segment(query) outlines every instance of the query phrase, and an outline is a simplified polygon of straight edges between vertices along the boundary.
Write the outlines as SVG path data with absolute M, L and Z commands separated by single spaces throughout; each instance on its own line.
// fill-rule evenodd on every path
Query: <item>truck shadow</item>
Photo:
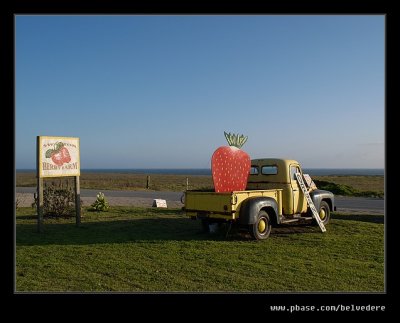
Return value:
M 46 223 L 45 219 L 42 233 L 37 233 L 37 224 L 16 224 L 16 245 L 21 246 L 44 245 L 78 245 L 105 244 L 150 241 L 173 241 L 206 240 L 225 240 L 224 234 L 206 234 L 201 231 L 201 225 L 198 221 L 194 221 L 187 218 L 152 218 L 150 219 L 112 220 L 91 222 L 83 220 L 78 228 L 71 219 L 70 223 Z
M 110 218 L 103 221 L 83 219 L 81 226 L 77 227 L 72 219 L 68 224 L 64 221 L 44 220 L 44 233 L 37 233 L 37 224 L 16 224 L 16 246 L 47 245 L 82 245 L 120 243 L 150 241 L 158 242 L 163 241 L 189 241 L 193 240 L 204 241 L 226 241 L 237 240 L 246 241 L 251 237 L 247 234 L 238 232 L 237 228 L 224 225 L 215 233 L 211 234 L 202 233 L 200 221 L 194 221 L 187 218 L 173 216 L 175 217 L 136 218 L 120 220 Z M 272 227 L 271 236 L 279 236 L 295 234 L 321 233 L 319 227 L 304 223 L 297 223 Z M 332 220 L 342 220 L 359 221 L 380 224 L 384 224 L 384 216 L 376 215 L 362 215 L 332 214 Z M 35 216 L 18 216 L 19 220 L 32 220 Z
M 285 224 L 273 227 L 271 233 L 271 235 L 287 235 L 291 234 L 310 233 L 321 233 L 320 229 L 317 225 L 313 225 L 304 223 L 292 223 L 290 224 Z
M 241 233 L 234 227 L 229 230 L 229 225 L 224 225 L 215 233 L 207 234 L 202 231 L 200 221 L 194 221 L 187 218 L 175 218 L 164 218 L 134 219 L 98 221 L 92 222 L 83 220 L 78 228 L 72 220 L 68 223 L 61 222 L 55 223 L 44 220 L 44 231 L 38 234 L 36 224 L 17 224 L 16 229 L 16 246 L 22 246 L 45 245 L 80 245 L 124 243 L 156 242 L 167 241 L 190 241 L 194 240 L 201 241 L 249 241 L 249 235 Z M 274 227 L 271 235 L 284 235 L 296 233 L 318 233 L 320 228 L 308 225 L 292 225 L 288 226 Z

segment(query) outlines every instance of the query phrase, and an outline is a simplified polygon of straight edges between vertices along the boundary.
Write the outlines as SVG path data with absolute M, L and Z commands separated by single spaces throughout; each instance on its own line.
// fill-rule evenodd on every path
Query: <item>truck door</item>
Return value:
M 299 185 L 296 178 L 295 174 L 296 172 L 300 172 L 300 167 L 297 165 L 290 165 L 290 179 L 292 192 L 293 206 L 293 212 L 296 213 L 303 213 L 307 211 L 307 203 Z

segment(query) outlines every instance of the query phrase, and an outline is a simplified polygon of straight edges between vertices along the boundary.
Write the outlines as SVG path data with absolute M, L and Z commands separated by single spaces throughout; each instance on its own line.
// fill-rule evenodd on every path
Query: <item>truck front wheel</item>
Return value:
M 252 237 L 257 240 L 263 240 L 268 238 L 270 234 L 271 230 L 271 223 L 269 215 L 266 211 L 262 210 L 258 213 L 257 217 L 256 222 L 250 226 L 249 230 Z
M 319 216 L 324 225 L 326 225 L 329 223 L 330 217 L 330 209 L 328 204 L 326 201 L 322 201 L 320 205 Z

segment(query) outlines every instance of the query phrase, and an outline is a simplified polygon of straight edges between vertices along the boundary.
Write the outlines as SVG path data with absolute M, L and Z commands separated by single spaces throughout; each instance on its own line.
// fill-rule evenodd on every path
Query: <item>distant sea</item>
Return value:
M 211 169 L 165 169 L 161 168 L 159 169 L 81 169 L 81 173 L 121 173 L 144 174 L 160 174 L 183 175 L 211 175 Z M 363 176 L 367 175 L 374 176 L 378 175 L 383 176 L 384 174 L 384 169 L 368 169 L 354 168 L 350 169 L 322 168 L 304 168 L 303 172 L 312 176 L 344 175 Z M 16 171 L 21 173 L 26 172 L 35 172 L 35 169 L 17 169 Z

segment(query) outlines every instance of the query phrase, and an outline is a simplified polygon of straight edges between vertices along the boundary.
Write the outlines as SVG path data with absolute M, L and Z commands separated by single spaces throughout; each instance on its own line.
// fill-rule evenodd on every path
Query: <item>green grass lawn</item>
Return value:
M 233 230 L 225 238 L 225 233 L 211 234 L 200 233 L 200 223 L 186 218 L 180 210 L 151 208 L 113 207 L 109 212 L 103 213 L 84 212 L 81 226 L 76 228 L 74 219 L 45 219 L 45 233 L 36 233 L 36 221 L 35 210 L 31 208 L 18 208 L 16 215 L 16 291 L 81 291 L 170 292 L 174 291 L 207 292 L 293 292 L 297 291 L 379 292 L 384 292 L 384 216 L 367 215 L 334 214 L 326 233 L 321 233 L 318 227 L 296 225 L 288 227 L 274 228 L 268 240 L 259 242 L 246 239 Z

